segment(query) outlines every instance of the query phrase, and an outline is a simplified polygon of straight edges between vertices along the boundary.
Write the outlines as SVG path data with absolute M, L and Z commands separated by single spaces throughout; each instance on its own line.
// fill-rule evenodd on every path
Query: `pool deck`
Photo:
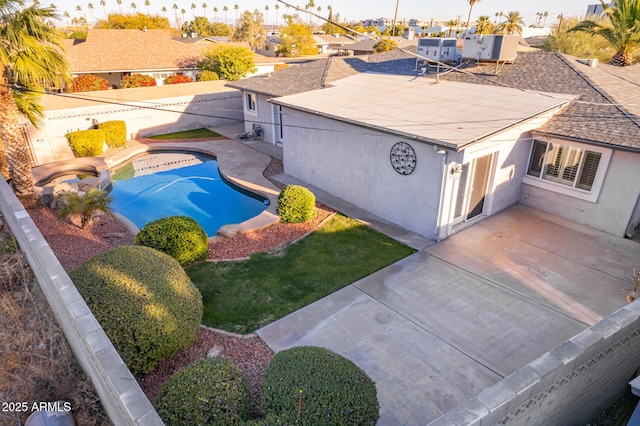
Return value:
M 94 169 L 98 172 L 115 166 L 125 162 L 140 154 L 157 150 L 180 150 L 201 152 L 216 157 L 221 174 L 230 181 L 243 188 L 259 194 L 269 200 L 270 204 L 268 208 L 257 216 L 239 224 L 226 225 L 220 228 L 218 235 L 227 236 L 267 227 L 278 221 L 276 213 L 278 195 L 280 190 L 263 176 L 263 172 L 271 162 L 271 156 L 259 150 L 234 140 L 221 138 L 212 140 L 174 141 L 161 141 L 140 145 L 125 149 L 110 157 L 81 158 L 62 161 L 41 165 L 33 169 L 34 180 L 38 182 L 60 172 L 66 171 Z

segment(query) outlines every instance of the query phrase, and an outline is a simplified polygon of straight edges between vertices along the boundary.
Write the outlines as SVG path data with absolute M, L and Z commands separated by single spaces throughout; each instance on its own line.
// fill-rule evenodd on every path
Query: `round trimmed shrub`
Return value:
M 67 92 L 84 92 L 95 91 L 108 90 L 109 84 L 107 80 L 100 77 L 89 74 L 83 74 L 73 78 L 72 83 L 68 88 L 67 86 Z
M 315 215 L 315 196 L 311 191 L 304 187 L 296 185 L 287 185 L 280 193 L 278 199 L 278 206 L 277 213 L 280 217 L 280 221 L 284 223 L 297 223 L 312 220 Z
M 197 74 L 196 79 L 198 81 L 216 81 L 220 80 L 220 78 L 217 73 L 214 72 L 209 70 L 204 70 Z
M 129 369 L 135 374 L 148 373 L 153 370 L 157 363 L 174 355 L 195 340 L 202 318 L 203 307 L 201 295 L 179 264 L 170 256 L 150 248 L 138 246 L 122 246 L 99 254 L 83 264 L 70 274 L 71 278 Z
M 279 352 L 272 359 L 265 373 L 260 405 L 262 412 L 267 415 L 274 414 L 280 419 L 290 423 L 298 423 L 298 407 L 301 406 L 299 423 L 310 425 L 321 424 L 344 425 L 375 425 L 379 417 L 379 406 L 375 384 L 366 373 L 349 360 L 325 348 L 307 346 L 293 348 Z
M 238 424 L 249 418 L 251 410 L 249 399 L 249 389 L 243 374 L 234 363 L 222 357 L 212 359 L 206 358 L 198 361 L 170 377 L 168 381 L 163 385 L 154 402 L 154 406 L 166 425 L 227 425 Z
M 142 228 L 134 239 L 136 244 L 152 248 L 165 253 L 177 260 L 182 266 L 195 261 L 207 259 L 208 251 L 208 237 L 198 222 L 191 218 L 186 216 L 172 216 L 170 217 L 162 218 L 149 223 Z
M 166 85 L 177 84 L 188 83 L 193 82 L 193 79 L 186 75 L 172 75 L 174 76 L 170 76 L 163 80 L 163 84 Z
M 88 130 L 81 130 L 72 132 L 65 135 L 76 158 L 83 157 L 95 157 L 102 154 L 105 142 L 105 133 L 99 129 L 90 129 Z
M 149 75 L 137 74 L 133 74 L 126 76 L 122 79 L 120 83 L 123 88 L 149 87 L 158 85 L 156 81 L 153 77 Z

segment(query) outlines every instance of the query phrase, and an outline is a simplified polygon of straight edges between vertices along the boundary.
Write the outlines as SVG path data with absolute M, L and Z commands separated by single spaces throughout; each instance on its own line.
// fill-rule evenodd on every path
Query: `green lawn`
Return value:
M 336 215 L 320 228 L 302 240 L 275 254 L 260 253 L 252 256 L 250 260 L 238 262 L 203 263 L 188 268 L 187 272 L 202 294 L 204 305 L 203 324 L 237 333 L 249 333 L 321 298 L 390 264 L 411 254 L 414 250 L 387 237 L 350 218 L 340 215 Z
M 154 136 L 150 136 L 147 138 L 154 140 L 165 140 L 188 139 L 213 138 L 220 137 L 221 135 L 208 129 L 203 128 L 191 130 L 158 135 Z

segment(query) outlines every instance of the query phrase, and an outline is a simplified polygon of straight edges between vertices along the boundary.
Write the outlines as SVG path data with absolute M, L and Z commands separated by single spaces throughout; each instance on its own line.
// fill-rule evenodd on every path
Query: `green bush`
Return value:
M 261 409 L 266 415 L 275 414 L 280 419 L 293 423 L 312 425 L 324 424 L 339 425 L 374 425 L 379 417 L 379 407 L 375 384 L 366 373 L 349 360 L 327 349 L 317 347 L 307 346 L 293 348 L 279 352 L 272 359 L 265 373 L 260 405 Z M 298 409 L 300 405 L 300 398 L 302 398 L 300 416 L 298 422 Z
M 198 361 L 175 374 L 163 385 L 154 402 L 154 406 L 166 425 L 229 425 L 238 424 L 249 418 L 251 409 L 249 401 L 249 391 L 245 378 L 236 365 L 226 358 L 206 358 Z
M 105 134 L 102 130 L 96 129 L 90 129 L 88 130 L 81 130 L 73 132 L 67 134 L 66 137 L 73 152 L 76 157 L 93 157 L 98 156 L 103 153 L 103 151 L 105 140 Z
M 206 259 L 208 252 L 208 241 L 206 233 L 202 228 L 194 219 L 184 216 L 174 216 L 159 219 L 149 223 L 142 228 L 135 238 L 135 243 L 144 246 L 158 250 L 167 254 L 175 259 L 182 265 L 196 261 Z
M 198 81 L 216 81 L 220 79 L 218 75 L 218 74 L 213 71 L 207 70 L 203 70 L 201 73 L 197 74 L 196 79 Z
M 126 128 L 126 123 L 123 121 L 117 120 L 119 121 L 110 121 L 99 123 L 97 127 L 104 132 L 105 136 L 105 140 L 109 147 L 120 147 L 125 146 L 127 141 Z
M 134 374 L 147 373 L 153 370 L 157 363 L 174 355 L 194 341 L 201 323 L 203 306 L 200 293 L 177 262 L 161 252 L 142 246 L 122 246 L 99 254 L 83 264 L 70 274 L 71 278 L 126 364 Z
M 288 185 L 280 192 L 278 199 L 278 207 L 277 212 L 280 217 L 280 221 L 284 223 L 296 223 L 310 221 L 315 215 L 315 196 L 311 191 L 304 187 L 296 185 Z

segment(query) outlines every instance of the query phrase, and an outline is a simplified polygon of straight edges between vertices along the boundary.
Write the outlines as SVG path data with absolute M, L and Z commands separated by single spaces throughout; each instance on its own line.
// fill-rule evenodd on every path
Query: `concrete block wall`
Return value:
M 640 300 L 624 307 L 518 370 L 509 376 L 429 424 L 435 426 L 471 425 L 475 426 L 500 425 L 557 425 L 586 424 L 602 411 L 621 398 L 629 389 L 629 382 L 636 377 L 640 364 Z
M 122 360 L 78 291 L 27 212 L 17 199 L 4 179 L 0 179 L 0 209 L 6 222 L 25 255 L 41 289 L 46 298 L 78 361 L 85 373 L 91 380 L 107 414 L 114 425 L 154 426 L 164 424 L 157 413 Z

